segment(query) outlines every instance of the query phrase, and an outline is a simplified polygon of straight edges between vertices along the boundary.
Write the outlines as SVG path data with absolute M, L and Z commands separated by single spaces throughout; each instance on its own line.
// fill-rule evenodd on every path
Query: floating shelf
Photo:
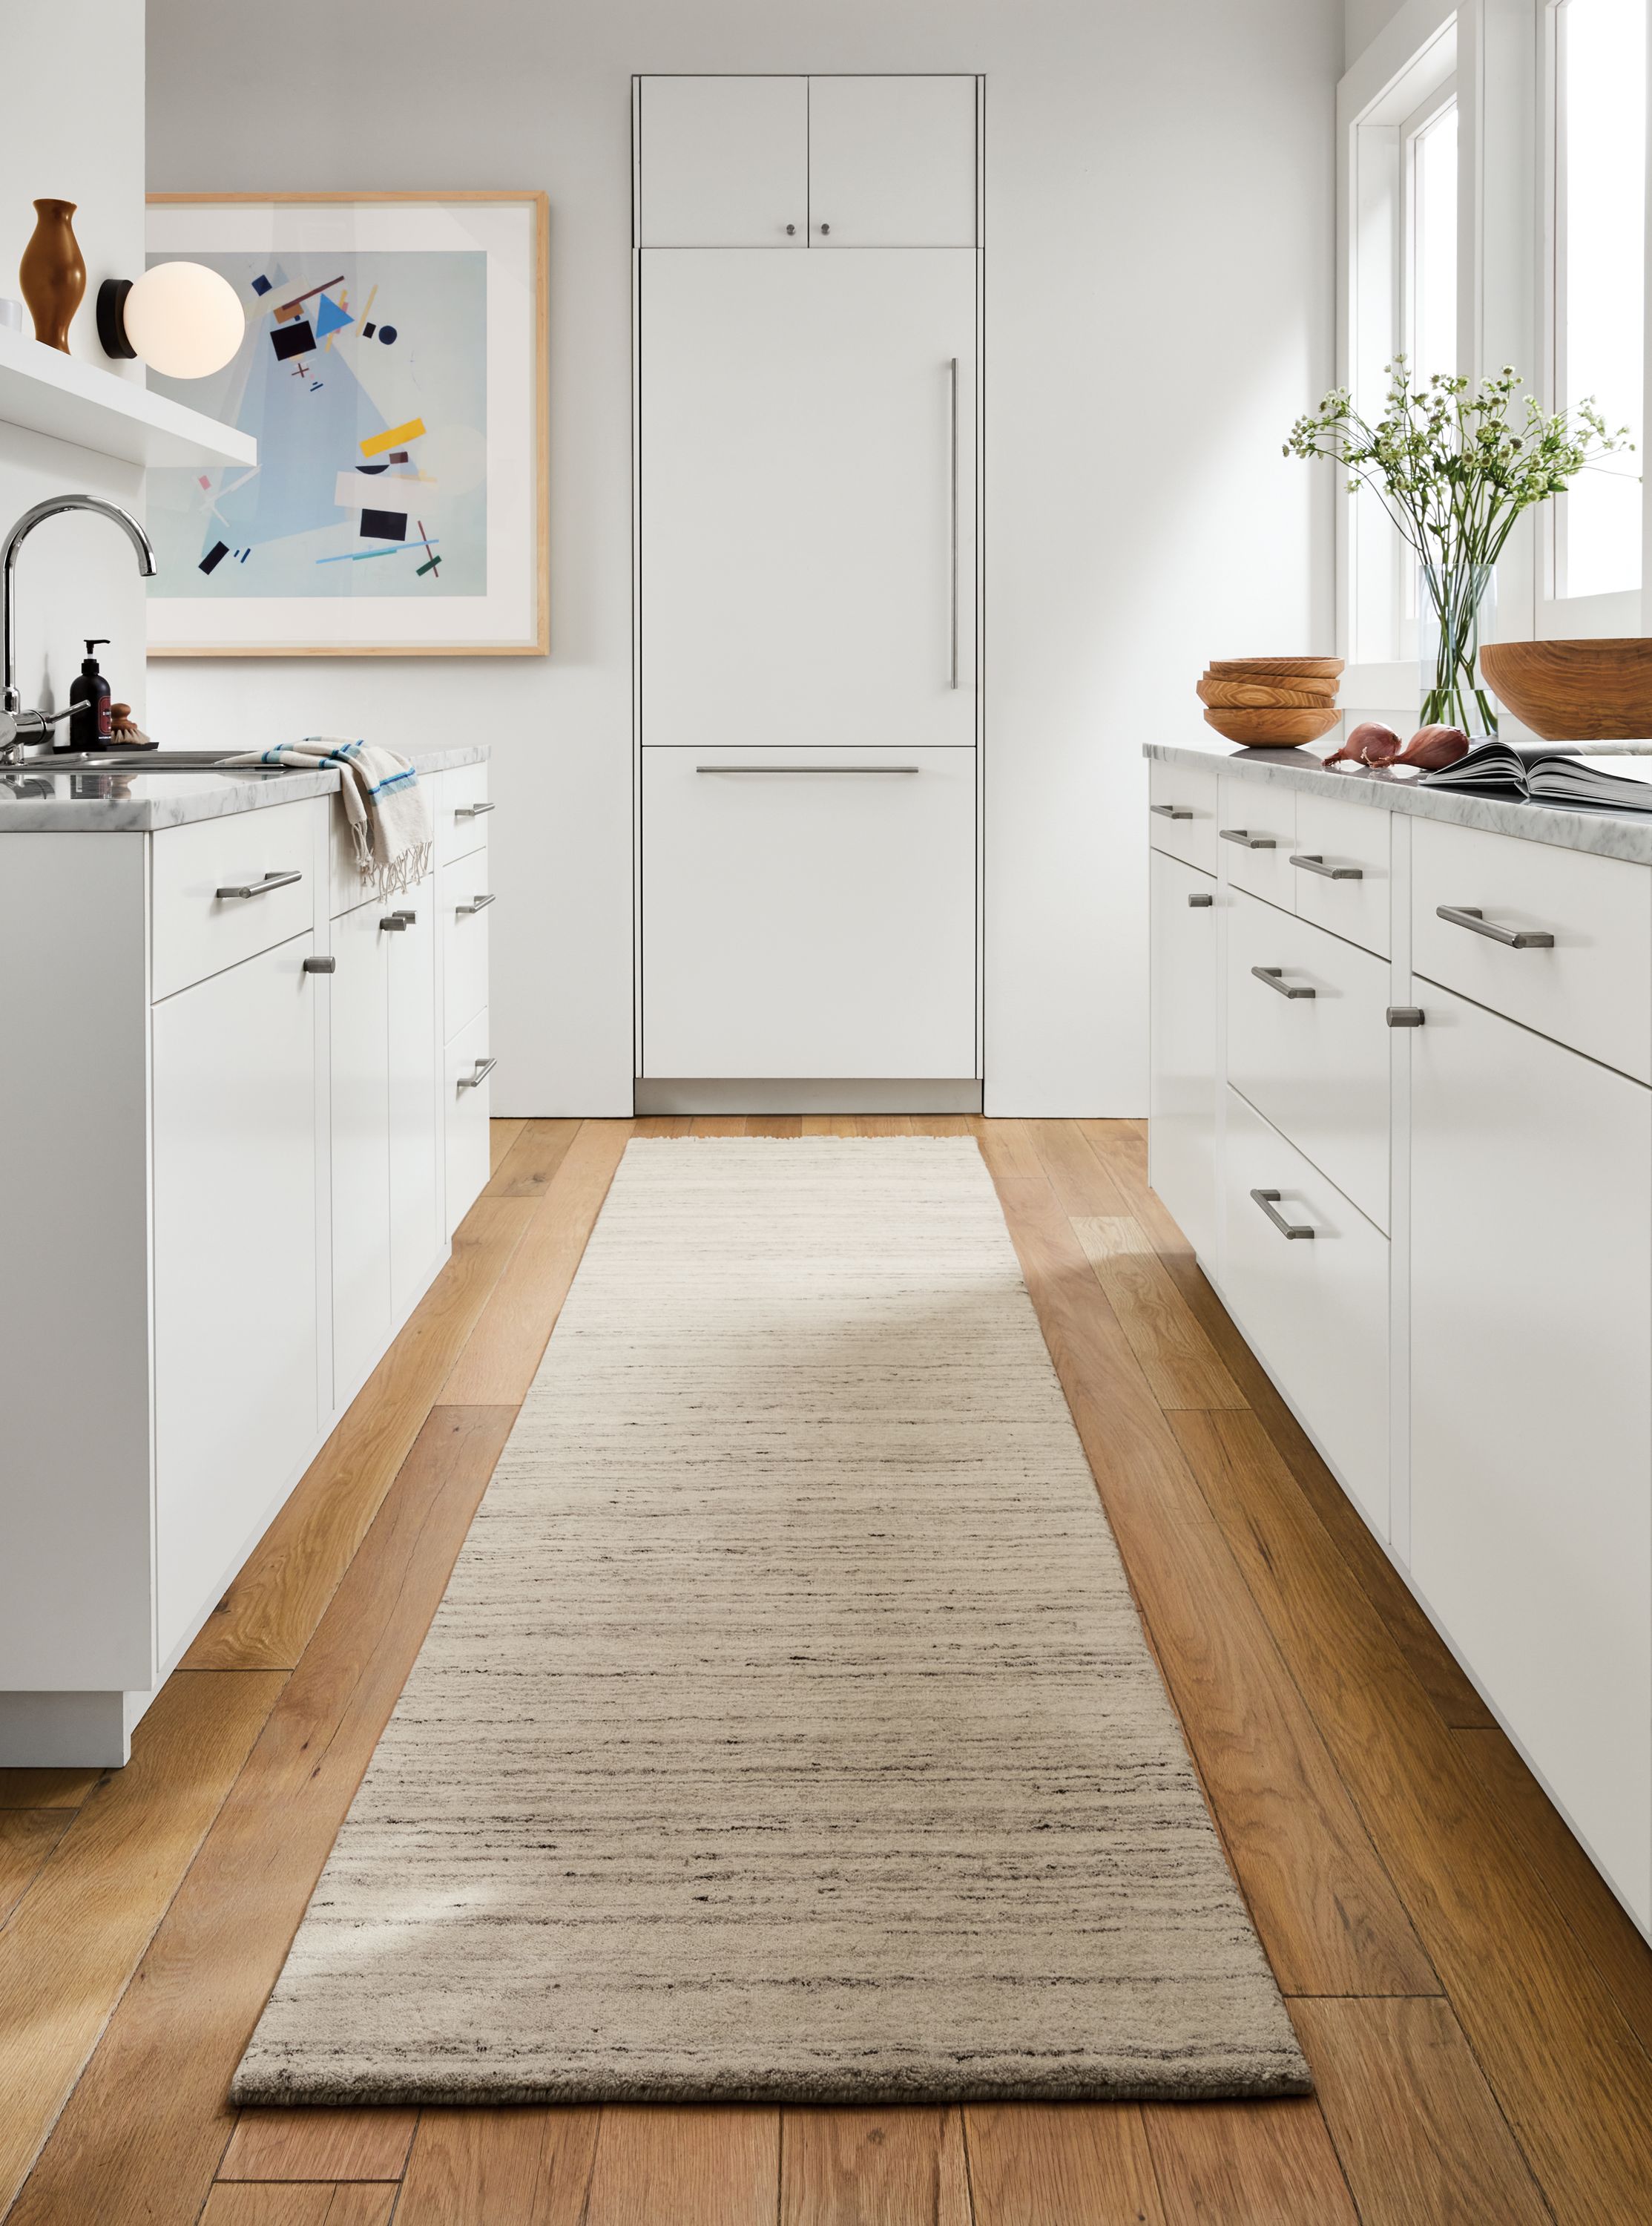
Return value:
M 144 467 L 257 462 L 257 442 L 248 436 L 115 374 L 7 329 L 0 328 L 0 421 Z

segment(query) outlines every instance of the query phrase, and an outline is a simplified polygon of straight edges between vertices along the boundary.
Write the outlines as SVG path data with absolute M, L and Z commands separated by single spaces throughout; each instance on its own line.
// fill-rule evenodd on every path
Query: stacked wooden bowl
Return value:
M 1344 660 L 1321 657 L 1273 657 L 1211 661 L 1198 686 L 1198 694 L 1205 706 L 1204 719 L 1227 738 L 1251 747 L 1281 747 L 1308 743 L 1329 733 L 1341 716 L 1335 699 Z

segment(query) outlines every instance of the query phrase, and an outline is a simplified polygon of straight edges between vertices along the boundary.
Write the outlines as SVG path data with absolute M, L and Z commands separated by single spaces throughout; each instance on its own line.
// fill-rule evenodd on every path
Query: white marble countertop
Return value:
M 18 767 L 0 767 L 0 834 L 44 831 L 92 832 L 146 832 L 334 792 L 340 779 L 337 772 L 251 766 L 143 770 L 144 753 L 134 752 L 131 771 L 86 772 L 53 768 L 49 759 L 33 760 Z M 481 760 L 491 755 L 487 745 L 460 745 L 406 753 L 422 776 Z
M 1407 769 L 1346 765 L 1328 770 L 1320 760 L 1337 746 L 1335 737 L 1320 746 L 1269 750 L 1241 748 L 1215 739 L 1210 746 L 1145 743 L 1142 754 L 1153 760 L 1204 767 L 1408 815 L 1427 817 L 1639 863 L 1652 864 L 1652 816 L 1564 809 L 1534 802 L 1501 799 L 1419 785 L 1416 773 Z M 1614 761 L 1612 769 L 1631 774 L 1642 765 L 1652 783 L 1651 758 Z

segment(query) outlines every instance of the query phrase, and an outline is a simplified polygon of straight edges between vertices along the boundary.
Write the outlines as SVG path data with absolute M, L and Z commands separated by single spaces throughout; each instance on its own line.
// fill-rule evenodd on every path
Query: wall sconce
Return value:
M 139 359 L 166 377 L 199 378 L 222 368 L 236 353 L 245 333 L 245 314 L 232 284 L 218 273 L 198 263 L 176 261 L 155 265 L 136 282 L 110 278 L 99 287 L 96 310 L 98 337 L 105 354 L 115 359 Z

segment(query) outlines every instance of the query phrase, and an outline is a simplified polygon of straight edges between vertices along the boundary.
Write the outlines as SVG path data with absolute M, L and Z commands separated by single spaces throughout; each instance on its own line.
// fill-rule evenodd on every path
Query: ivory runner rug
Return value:
M 628 1148 L 548 1350 L 401 1700 L 372 1760 L 232 2086 L 241 2103 L 505 2103 L 545 2100 L 1188 2097 L 1306 2092 L 1308 2070 L 1211 1825 L 973 1139 L 635 1140 Z

